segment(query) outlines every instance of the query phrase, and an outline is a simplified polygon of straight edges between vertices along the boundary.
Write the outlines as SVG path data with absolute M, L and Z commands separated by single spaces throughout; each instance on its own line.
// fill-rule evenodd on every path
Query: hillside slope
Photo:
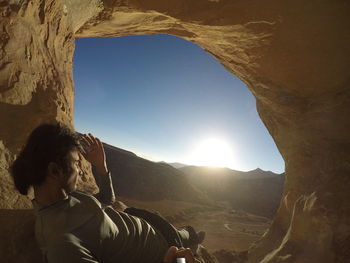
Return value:
M 259 215 L 269 217 L 273 217 L 279 205 L 282 194 L 284 179 L 284 174 L 277 174 L 259 169 L 247 172 L 243 172 L 227 169 L 229 168 L 216 168 L 206 167 L 189 166 L 178 169 L 187 174 L 190 183 L 204 192 L 211 198 L 216 201 L 228 201 L 234 209 L 242 210 Z
M 112 175 L 113 182 L 116 194 L 120 196 L 141 200 L 161 200 L 165 199 L 172 200 L 179 200 L 206 203 L 211 203 L 209 199 L 199 190 L 190 184 L 185 174 L 169 165 L 164 163 L 155 163 L 139 157 L 133 153 L 104 143 L 104 147 L 106 154 L 107 163 Z

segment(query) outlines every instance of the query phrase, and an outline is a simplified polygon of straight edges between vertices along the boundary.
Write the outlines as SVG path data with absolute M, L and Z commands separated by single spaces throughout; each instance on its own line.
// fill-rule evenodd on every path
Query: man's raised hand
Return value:
M 101 175 L 104 175 L 108 173 L 105 154 L 102 143 L 100 140 L 89 133 L 90 134 L 85 134 L 81 137 L 81 141 L 84 149 L 83 155 L 86 160 L 90 162 L 93 166 L 95 166 L 97 173 Z

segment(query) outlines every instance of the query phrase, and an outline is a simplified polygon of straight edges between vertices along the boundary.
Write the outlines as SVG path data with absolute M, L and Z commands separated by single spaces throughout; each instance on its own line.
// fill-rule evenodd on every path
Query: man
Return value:
M 177 230 L 161 217 L 147 211 L 133 208 L 126 209 L 125 212 L 118 212 L 107 206 L 114 202 L 115 198 L 112 184 L 111 175 L 107 168 L 105 155 L 101 141 L 90 134 L 84 134 L 81 138 L 64 125 L 58 123 L 40 125 L 31 134 L 25 146 L 11 167 L 11 172 L 16 187 L 21 194 L 27 194 L 28 188 L 33 186 L 35 198 L 32 202 L 36 212 L 35 233 L 39 246 L 43 253 L 44 260 L 50 263 L 64 262 L 69 263 L 94 263 L 139 262 L 150 263 L 171 262 L 175 257 L 184 256 L 188 262 L 195 262 L 189 249 L 178 249 L 174 246 L 199 244 L 204 238 L 203 232 L 199 235 L 191 228 Z M 80 153 L 92 164 L 94 176 L 101 192 L 94 196 L 76 190 L 77 181 L 82 174 L 80 167 Z

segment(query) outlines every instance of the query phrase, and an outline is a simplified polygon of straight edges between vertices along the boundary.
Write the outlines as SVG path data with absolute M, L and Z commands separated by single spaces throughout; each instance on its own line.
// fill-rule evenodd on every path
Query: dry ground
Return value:
M 156 211 L 165 217 L 178 228 L 185 225 L 191 225 L 197 230 L 204 230 L 207 234 L 203 245 L 211 252 L 217 251 L 222 249 L 238 251 L 246 251 L 252 243 L 260 238 L 270 225 L 271 221 L 266 218 L 247 213 L 243 211 L 235 211 L 229 208 L 228 205 L 223 203 L 216 206 L 203 205 L 186 202 L 165 200 L 159 201 L 148 201 L 132 200 L 123 198 L 118 199 L 129 206 L 147 209 L 152 211 Z

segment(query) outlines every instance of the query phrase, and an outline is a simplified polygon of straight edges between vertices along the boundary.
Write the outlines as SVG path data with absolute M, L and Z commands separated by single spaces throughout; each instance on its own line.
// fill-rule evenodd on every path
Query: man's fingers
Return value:
M 86 134 L 86 137 L 92 147 L 94 146 L 95 142 L 94 137 L 89 133 L 90 134 Z
M 89 135 L 92 141 L 92 147 L 96 149 L 102 148 L 103 150 L 102 144 L 98 138 L 93 136 L 93 135 L 89 133 Z
M 82 136 L 82 140 L 83 142 L 87 147 L 87 148 L 91 147 L 92 142 L 90 138 L 85 134 Z
M 186 263 L 200 263 L 199 261 L 194 258 L 192 251 L 188 248 L 187 249 L 183 248 L 178 249 L 177 247 L 173 246 L 169 248 L 164 258 L 163 262 L 166 263 L 172 263 L 177 258 L 184 258 L 186 259 Z
M 192 252 L 189 248 L 185 248 L 187 249 L 180 249 L 176 252 L 175 256 L 176 258 L 183 257 L 186 259 L 186 263 L 196 263 L 195 259 Z
M 101 141 L 97 138 L 96 138 L 98 146 L 99 147 L 102 149 L 103 149 L 103 145 Z
M 163 260 L 164 263 L 172 263 L 176 256 L 175 256 L 177 251 L 178 251 L 177 247 L 173 246 L 171 246 L 166 253 Z
M 94 149 L 99 147 L 103 144 L 101 143 L 100 143 L 98 138 L 94 137 L 93 135 L 89 133 L 90 134 L 84 134 L 82 138 L 83 139 L 83 143 L 88 147 L 86 148 L 92 148 Z
M 84 154 L 87 154 L 90 148 L 90 145 L 88 140 L 84 137 L 82 137 L 80 141 L 81 144 L 83 148 L 84 152 Z
M 86 134 L 84 135 L 86 139 L 89 143 L 90 146 L 92 147 L 96 147 L 96 139 L 93 135 L 89 133 L 90 134 Z

